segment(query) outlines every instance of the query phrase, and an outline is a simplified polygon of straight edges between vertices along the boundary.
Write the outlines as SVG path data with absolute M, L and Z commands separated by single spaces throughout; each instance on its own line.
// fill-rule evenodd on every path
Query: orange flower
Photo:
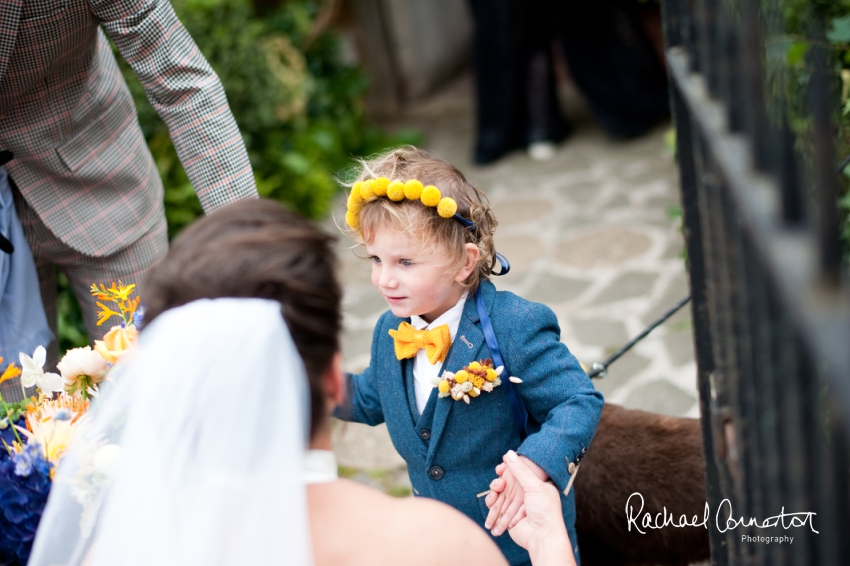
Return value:
M 103 340 L 95 340 L 95 350 L 107 361 L 113 363 L 128 351 L 133 348 L 138 336 L 138 331 L 133 327 L 113 326 L 109 332 L 105 335 Z
M 20 368 L 16 367 L 14 363 L 10 363 L 6 369 L 0 375 L 0 383 L 7 381 L 21 375 L 21 371 Z M 0 357 L 0 364 L 2 364 L 4 358 Z

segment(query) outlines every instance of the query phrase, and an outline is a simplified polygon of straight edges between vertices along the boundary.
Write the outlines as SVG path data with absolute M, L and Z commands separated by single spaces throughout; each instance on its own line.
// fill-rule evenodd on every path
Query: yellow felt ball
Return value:
M 456 374 L 455 372 L 454 378 L 457 383 L 463 383 L 469 380 L 469 373 L 464 370 L 459 370 Z
M 457 210 L 457 204 L 452 198 L 448 197 L 443 197 L 439 202 L 437 209 L 439 215 L 443 218 L 452 218 Z
M 486 373 L 486 380 L 490 382 L 496 381 L 495 380 L 497 376 L 495 371 L 491 368 L 487 368 Z
M 441 194 L 438 188 L 432 185 L 430 185 L 423 188 L 420 199 L 423 204 L 430 207 L 434 207 L 438 205 L 441 199 Z
M 450 389 L 450 385 L 448 381 L 446 380 L 442 380 L 439 384 L 438 388 L 441 393 L 449 393 Z
M 372 199 L 376 197 L 374 190 L 374 180 L 366 180 L 361 187 L 360 192 L 362 200 L 367 201 Z
M 415 200 L 419 199 L 423 190 L 423 185 L 418 179 L 412 179 L 407 181 L 404 185 L 404 194 L 406 198 L 411 200 Z
M 478 370 L 482 368 L 481 364 L 477 361 L 472 361 L 467 367 L 471 370 Z
M 363 200 L 353 201 L 349 200 L 347 208 L 347 211 L 354 214 L 359 214 L 363 206 Z
M 348 211 L 345 216 L 347 225 L 355 230 L 359 229 L 360 225 L 360 220 L 358 214 L 351 211 Z
M 375 195 L 379 196 L 383 196 L 387 195 L 387 189 L 391 181 L 385 177 L 380 177 L 374 180 L 373 188 Z
M 395 180 L 390 183 L 387 188 L 387 196 L 393 201 L 397 202 L 403 200 L 405 197 L 405 186 L 400 180 Z
M 360 192 L 361 187 L 356 184 L 352 188 L 347 200 L 347 209 L 351 211 L 359 211 L 362 206 L 363 202 Z

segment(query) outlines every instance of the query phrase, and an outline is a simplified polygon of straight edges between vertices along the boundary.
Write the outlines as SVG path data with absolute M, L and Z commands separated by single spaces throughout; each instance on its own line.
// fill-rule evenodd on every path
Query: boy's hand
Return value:
M 523 506 L 525 491 L 509 469 L 503 463 L 496 467 L 496 473 L 501 476 L 492 481 L 490 486 L 492 491 L 487 497 L 485 501 L 490 510 L 484 527 L 491 530 L 493 536 L 499 536 L 508 529 L 512 528 L 526 516 L 525 510 Z M 547 480 L 548 476 L 541 468 L 524 456 L 518 456 L 541 481 Z

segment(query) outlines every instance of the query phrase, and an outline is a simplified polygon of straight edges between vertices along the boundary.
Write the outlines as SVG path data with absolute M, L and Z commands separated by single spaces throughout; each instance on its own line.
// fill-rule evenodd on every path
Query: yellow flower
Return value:
M 440 393 L 449 393 L 450 389 L 450 385 L 448 381 L 444 379 L 439 384 L 438 388 Z
M 468 365 L 468 369 L 473 370 L 478 370 L 482 367 L 480 363 L 476 361 L 474 361 Z
M 412 179 L 407 181 L 404 185 L 404 195 L 407 199 L 414 200 L 419 199 L 423 190 L 423 186 L 421 182 L 415 179 Z
M 119 280 L 117 284 L 113 282 L 110 288 L 106 288 L 103 284 L 98 285 L 92 284 L 90 288 L 90 292 L 97 300 L 96 304 L 102 310 L 97 313 L 98 319 L 96 324 L 99 326 L 115 315 L 120 317 L 125 324 L 132 324 L 133 316 L 139 304 L 140 299 L 138 296 L 134 299 L 130 298 L 135 290 L 136 284 L 125 285 Z M 106 306 L 104 302 L 113 303 L 117 306 Z
M 443 218 L 452 218 L 457 210 L 457 203 L 452 198 L 448 197 L 443 197 L 439 202 L 437 209 L 439 215 Z
M 10 363 L 0 376 L 0 383 L 10 380 L 21 375 L 21 369 L 16 367 L 14 363 Z M 1 365 L 4 359 L 0 356 L 0 363 Z
M 360 222 L 358 214 L 351 211 L 348 211 L 345 216 L 347 225 L 354 230 L 358 230 L 360 226 Z
M 387 196 L 393 201 L 397 202 L 403 200 L 405 196 L 405 186 L 400 180 L 396 180 L 388 185 L 387 190 Z
M 361 197 L 364 201 L 368 201 L 376 197 L 374 190 L 374 180 L 367 180 L 362 184 L 360 191 Z
M 469 396 L 474 398 L 475 397 L 479 396 L 479 392 L 475 392 L 477 391 L 474 389 L 473 389 L 466 393 L 469 395 Z
M 477 376 L 471 379 L 472 382 L 474 387 L 480 389 L 482 388 L 485 381 L 482 377 Z
M 358 182 L 353 185 L 347 201 L 347 206 L 348 210 L 355 212 L 359 211 L 362 206 L 363 201 L 362 197 L 360 193 L 362 186 L 362 182 Z
M 364 202 L 360 201 L 356 201 L 358 202 L 349 202 L 347 208 L 347 212 L 349 212 L 354 214 L 358 214 L 362 208 Z
M 425 187 L 422 191 L 420 198 L 421 202 L 425 205 L 430 207 L 434 207 L 438 205 L 441 198 L 441 194 L 438 188 L 432 185 L 430 185 Z
M 375 179 L 373 183 L 373 188 L 375 195 L 380 196 L 385 196 L 387 193 L 387 189 L 391 181 L 385 177 L 380 177 Z
M 490 382 L 496 381 L 495 380 L 497 376 L 495 372 L 496 371 L 491 368 L 487 368 L 486 371 L 486 380 Z
M 457 383 L 463 383 L 469 380 L 469 375 L 467 371 L 463 370 L 459 370 L 456 374 L 455 372 L 454 378 Z
M 109 332 L 105 335 L 103 341 L 95 340 L 95 350 L 108 362 L 114 363 L 122 356 L 132 349 L 138 337 L 138 331 L 133 327 L 122 328 L 121 326 L 113 326 Z

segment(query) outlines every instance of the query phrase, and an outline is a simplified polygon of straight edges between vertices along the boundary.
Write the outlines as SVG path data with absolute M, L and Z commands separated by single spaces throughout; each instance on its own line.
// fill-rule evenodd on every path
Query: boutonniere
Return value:
M 437 387 L 439 392 L 438 397 L 441 398 L 450 396 L 456 401 L 462 400 L 469 404 L 471 398 L 477 397 L 482 393 L 492 392 L 495 388 L 501 385 L 501 376 L 504 370 L 504 365 L 494 369 L 492 359 L 488 358 L 480 361 L 474 361 L 456 372 L 444 371 L 441 377 L 434 379 L 434 387 Z M 514 383 L 522 383 L 522 379 L 510 376 L 509 380 Z

